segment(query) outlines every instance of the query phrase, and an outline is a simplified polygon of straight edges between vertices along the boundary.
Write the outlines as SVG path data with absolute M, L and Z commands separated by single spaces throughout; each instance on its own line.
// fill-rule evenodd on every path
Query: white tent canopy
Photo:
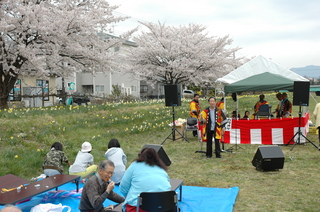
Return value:
M 254 80 L 255 84 L 249 83 L 242 87 L 238 90 L 234 88 L 232 92 L 244 91 L 249 90 L 259 90 L 259 91 L 267 89 L 274 88 L 280 89 L 282 85 L 287 88 L 285 81 L 291 80 L 293 85 L 294 81 L 309 81 L 309 80 L 280 65 L 262 56 L 258 56 L 253 59 L 249 61 L 233 71 L 221 78 L 218 78 L 215 82 L 215 88 L 217 93 L 221 93 L 226 94 L 225 86 L 232 85 L 236 83 L 246 79 L 250 80 L 250 79 Z M 271 80 L 269 76 L 267 81 L 263 75 L 273 76 L 275 80 Z M 278 84 L 272 86 L 273 81 L 277 81 Z M 280 77 L 285 78 L 283 81 L 279 80 Z M 238 100 L 237 103 L 237 107 L 236 111 L 238 111 Z
M 274 74 L 280 75 L 286 78 L 290 79 L 294 81 L 309 81 L 309 80 L 284 67 L 262 56 L 258 56 L 253 59 L 249 61 L 233 71 L 221 78 L 219 78 L 215 81 L 218 88 L 219 86 L 220 88 L 219 84 L 225 84 L 223 85 L 229 84 L 245 79 L 249 77 L 267 72 Z

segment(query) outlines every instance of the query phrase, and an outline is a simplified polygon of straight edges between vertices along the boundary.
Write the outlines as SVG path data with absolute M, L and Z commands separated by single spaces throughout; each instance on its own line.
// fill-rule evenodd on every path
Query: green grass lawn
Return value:
M 117 138 L 128 158 L 128 165 L 134 160 L 141 149 L 146 144 L 161 144 L 170 133 L 171 129 L 168 125 L 172 120 L 172 107 L 166 107 L 163 100 L 155 101 L 126 103 L 122 102 L 112 104 L 81 106 L 59 106 L 44 108 L 34 108 L 12 109 L 0 111 L 0 152 L 2 156 L 0 162 L 0 176 L 11 173 L 26 179 L 30 179 L 42 173 L 41 166 L 45 155 L 50 148 L 51 144 L 57 141 L 64 145 L 64 150 L 72 163 L 83 142 L 90 141 L 93 147 L 92 153 L 97 164 L 104 158 L 108 143 L 111 138 Z M 318 202 L 320 171 L 320 151 L 310 144 L 296 145 L 291 152 L 291 146 L 280 146 L 285 156 L 284 168 L 278 171 L 264 172 L 258 171 L 250 164 L 259 145 L 241 144 L 231 153 L 222 153 L 223 159 L 206 159 L 203 154 L 194 152 L 201 149 L 200 143 L 188 132 L 189 143 L 182 139 L 176 140 L 167 139 L 162 146 L 172 162 L 168 171 L 171 178 L 184 179 L 184 185 L 226 188 L 236 186 L 241 188 L 233 211 L 318 211 Z M 252 112 L 253 106 L 258 99 L 259 94 L 239 96 L 238 106 L 241 117 L 246 109 Z M 189 100 L 183 100 L 182 106 L 175 107 L 175 119 L 189 117 Z M 227 101 L 227 109 L 230 114 L 236 107 L 236 103 L 228 96 Z M 265 94 L 267 101 L 275 107 L 277 103 L 274 93 Z M 308 138 L 317 145 L 320 145 L 316 135 L 309 134 Z M 312 114 L 316 102 L 310 97 L 309 108 Z M 293 116 L 298 116 L 298 106 L 294 106 Z M 202 109 L 207 106 L 206 100 L 201 100 Z M 226 144 L 225 149 L 234 145 Z M 292 96 L 289 92 L 289 98 L 292 102 Z M 320 102 L 320 97 L 316 97 L 316 101 Z M 205 150 L 205 144 L 201 147 Z M 311 114 L 311 120 L 314 120 Z

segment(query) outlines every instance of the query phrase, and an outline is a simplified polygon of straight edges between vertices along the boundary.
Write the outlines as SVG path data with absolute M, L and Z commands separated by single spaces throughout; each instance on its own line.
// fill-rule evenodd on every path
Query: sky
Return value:
M 227 35 L 233 40 L 232 47 L 241 47 L 242 49 L 235 54 L 239 57 L 245 56 L 249 58 L 260 55 L 270 59 L 279 64 L 289 69 L 303 67 L 310 65 L 315 65 L 320 66 L 320 0 L 207 0 L 159 0 L 155 1 L 149 0 L 106 0 L 112 5 L 117 5 L 120 7 L 114 11 L 116 15 L 124 15 L 132 17 L 123 22 L 114 25 L 114 32 L 119 34 L 139 26 L 139 29 L 145 30 L 138 21 L 146 21 L 155 23 L 159 22 L 164 23 L 168 26 L 186 26 L 191 23 L 205 25 L 210 36 L 216 36 L 221 37 Z

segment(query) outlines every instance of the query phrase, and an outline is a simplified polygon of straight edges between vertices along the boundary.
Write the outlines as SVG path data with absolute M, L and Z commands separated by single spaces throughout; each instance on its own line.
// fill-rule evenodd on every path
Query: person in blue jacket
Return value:
M 136 212 L 137 200 L 138 195 L 142 192 L 148 192 L 169 191 L 171 190 L 170 179 L 167 173 L 167 167 L 160 158 L 157 152 L 152 148 L 144 148 L 139 156 L 129 167 L 125 173 L 123 177 L 120 185 L 120 189 L 121 193 L 125 196 L 124 209 L 128 212 Z

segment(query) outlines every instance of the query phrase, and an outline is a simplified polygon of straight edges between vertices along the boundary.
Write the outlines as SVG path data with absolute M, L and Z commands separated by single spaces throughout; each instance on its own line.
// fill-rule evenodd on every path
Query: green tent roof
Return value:
M 228 93 L 240 92 L 245 91 L 262 91 L 283 90 L 293 90 L 294 82 L 293 80 L 286 78 L 283 76 L 276 74 L 271 73 L 269 72 L 265 72 L 265 73 L 254 75 L 250 77 L 244 79 L 227 85 L 225 87 L 225 91 Z

